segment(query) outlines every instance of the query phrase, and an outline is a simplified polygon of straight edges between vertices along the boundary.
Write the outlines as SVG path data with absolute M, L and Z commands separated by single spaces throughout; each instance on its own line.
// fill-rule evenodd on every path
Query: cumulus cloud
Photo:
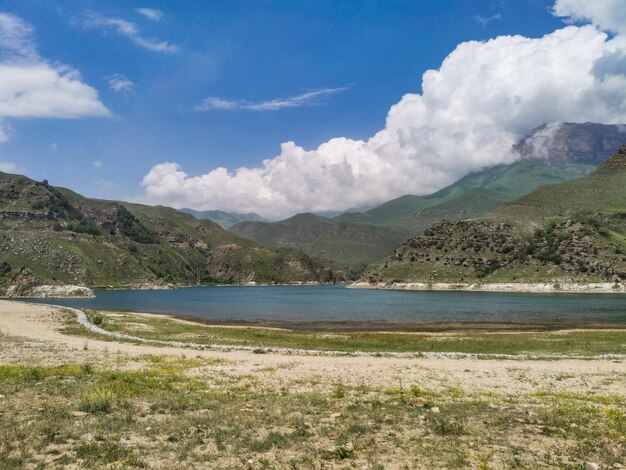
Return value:
M 623 0 L 557 0 L 554 6 L 553 11 L 556 16 L 565 17 L 572 21 L 589 21 L 596 25 L 601 29 L 610 31 L 616 33 L 626 33 L 626 5 Z
M 15 164 L 11 162 L 4 161 L 0 161 L 0 172 L 10 173 L 14 173 L 18 170 Z
M 86 10 L 81 16 L 76 17 L 72 20 L 72 24 L 79 26 L 86 30 L 99 30 L 105 32 L 110 32 L 129 39 L 136 45 L 143 48 L 157 52 L 168 53 L 175 53 L 180 52 L 179 47 L 166 41 L 162 41 L 142 35 L 135 23 L 119 18 L 105 16 L 98 12 L 90 10 Z
M 36 51 L 33 27 L 18 17 L 10 14 L 0 13 L 0 142 L 9 140 L 7 119 L 14 118 L 77 118 L 89 116 L 107 116 L 111 113 L 100 101 L 96 90 L 82 82 L 79 72 L 65 65 L 52 64 L 40 57 Z
M 312 91 L 296 96 L 285 98 L 281 98 L 257 102 L 253 102 L 242 100 L 229 100 L 217 97 L 208 97 L 196 106 L 196 110 L 200 111 L 217 110 L 231 110 L 238 109 L 256 111 L 276 111 L 288 108 L 319 105 L 325 102 L 329 96 L 346 90 L 346 87 L 339 87 L 335 88 L 326 88 Z
M 163 16 L 163 12 L 157 9 L 147 8 L 137 8 L 136 11 L 147 18 L 154 21 L 159 21 Z
M 371 205 L 405 194 L 428 194 L 440 189 L 472 171 L 519 158 L 512 150 L 512 145 L 534 127 L 549 121 L 590 121 L 612 123 L 626 122 L 626 76 L 616 64 L 603 64 L 601 74 L 597 68 L 609 59 L 626 54 L 626 46 L 619 35 L 611 37 L 593 25 L 564 27 L 542 37 L 502 36 L 486 41 L 472 41 L 459 44 L 445 59 L 439 69 L 426 71 L 422 78 L 422 93 L 408 93 L 388 111 L 385 128 L 364 142 L 339 136 L 312 150 L 306 150 L 292 142 L 282 143 L 280 154 L 263 162 L 259 167 L 230 170 L 218 168 L 199 176 L 188 175 L 177 163 L 169 162 L 155 165 L 143 179 L 144 201 L 200 209 L 220 209 L 244 212 L 254 211 L 268 217 L 284 217 L 303 210 L 321 211 Z
M 93 165 L 95 169 L 99 170 L 101 169 L 103 165 L 102 161 L 98 160 L 94 160 L 96 161 L 93 161 Z
M 118 73 L 105 77 L 109 86 L 113 91 L 120 92 L 131 92 L 134 88 L 134 83 L 123 75 Z

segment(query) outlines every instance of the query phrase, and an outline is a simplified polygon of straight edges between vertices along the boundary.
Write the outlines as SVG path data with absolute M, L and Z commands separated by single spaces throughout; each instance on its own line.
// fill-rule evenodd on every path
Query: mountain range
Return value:
M 451 185 L 433 194 L 424 196 L 405 195 L 365 211 L 350 211 L 331 218 L 310 214 L 300 214 L 280 222 L 242 222 L 232 225 L 229 229 L 232 233 L 253 239 L 267 246 L 278 247 L 295 247 L 312 256 L 319 256 L 346 263 L 357 272 L 383 257 L 409 237 L 420 233 L 437 221 L 471 219 L 487 214 L 506 202 L 512 201 L 540 186 L 558 183 L 587 175 L 626 141 L 626 126 L 618 125 L 559 123 L 548 123 L 535 129 L 513 148 L 521 157 L 514 164 L 494 166 L 468 175 Z
M 46 181 L 38 182 L 23 176 L 0 173 L 0 287 L 14 284 L 17 279 L 27 278 L 29 282 L 77 284 L 99 287 L 146 286 L 173 284 L 239 283 L 252 282 L 272 283 L 313 281 L 326 283 L 345 280 L 348 275 L 341 264 L 311 257 L 297 250 L 269 248 L 226 231 L 214 222 L 197 219 L 174 209 L 86 198 L 67 189 L 50 186 Z
M 363 273 L 370 282 L 401 280 L 433 281 L 544 279 L 604 280 L 625 278 L 626 269 L 623 265 L 626 237 L 624 149 L 594 170 L 618 144 L 626 142 L 626 126 L 591 124 L 548 123 L 536 129 L 514 147 L 522 159 L 512 164 L 492 167 L 469 175 L 430 196 L 405 195 L 365 211 L 351 211 L 330 218 L 305 212 L 276 223 L 259 220 L 258 214 L 237 214 L 218 211 L 179 211 L 172 208 L 86 198 L 74 192 L 21 176 L 0 173 L 0 288 L 11 285 L 41 283 L 80 284 L 96 287 L 125 287 L 228 283 L 343 282 Z M 226 230 L 208 218 L 219 219 L 224 226 L 236 222 Z
M 266 219 L 259 215 L 253 212 L 247 213 L 228 212 L 220 210 L 213 210 L 199 211 L 188 208 L 182 208 L 180 211 L 191 215 L 200 220 L 210 220 L 216 223 L 225 229 L 227 229 L 238 222 L 249 221 L 266 221 Z
M 619 151 L 587 176 L 558 184 L 542 186 L 478 219 L 453 222 L 440 222 L 402 244 L 390 257 L 370 270 L 364 278 L 370 283 L 425 282 L 469 283 L 518 282 L 608 282 L 623 283 L 626 279 L 626 144 Z

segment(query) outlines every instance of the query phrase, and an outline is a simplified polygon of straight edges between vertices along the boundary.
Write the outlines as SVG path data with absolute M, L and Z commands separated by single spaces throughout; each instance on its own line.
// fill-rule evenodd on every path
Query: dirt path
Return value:
M 240 375 L 251 375 L 270 386 L 289 385 L 295 388 L 298 383 L 320 381 L 330 384 L 336 383 L 394 387 L 415 384 L 433 387 L 459 387 L 469 390 L 491 390 L 503 393 L 520 393 L 541 388 L 578 392 L 593 391 L 618 394 L 626 397 L 626 362 L 606 360 L 565 360 L 537 361 L 448 358 L 345 357 L 279 354 L 256 354 L 246 351 L 233 351 L 191 350 L 183 348 L 143 345 L 70 336 L 60 332 L 62 315 L 57 309 L 45 306 L 0 300 L 0 363 L 21 363 L 31 361 L 47 363 L 87 362 L 102 363 L 107 359 L 113 362 L 116 357 L 139 357 L 147 355 L 171 355 L 224 360 L 223 370 Z

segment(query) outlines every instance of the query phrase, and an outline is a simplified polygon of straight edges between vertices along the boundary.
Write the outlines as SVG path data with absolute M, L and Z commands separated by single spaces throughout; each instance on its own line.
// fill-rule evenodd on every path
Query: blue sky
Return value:
M 231 171 L 240 167 L 257 168 L 281 153 L 280 143 L 291 141 L 308 151 L 337 136 L 365 141 L 385 127 L 389 109 L 407 93 L 422 93 L 422 74 L 429 69 L 437 69 L 459 43 L 513 34 L 536 39 L 565 26 L 563 20 L 550 12 L 554 2 L 541 0 L 413 1 L 184 1 L 99 1 L 1 0 L 0 11 L 15 16 L 32 27 L 31 39 L 39 57 L 56 68 L 66 65 L 80 73 L 80 82 L 97 91 L 100 104 L 110 112 L 86 112 L 74 119 L 30 116 L 4 118 L 5 142 L 0 145 L 0 162 L 32 177 L 71 188 L 86 195 L 111 198 L 143 198 L 150 202 L 171 202 L 143 194 L 142 179 L 158 164 L 174 161 L 189 176 L 204 175 L 221 166 Z M 226 201 L 227 209 L 256 209 L 253 203 L 239 207 Z M 209 202 L 188 201 L 198 206 L 216 208 Z M 184 205 L 181 199 L 171 198 L 172 205 Z M 297 205 L 282 212 L 299 210 Z

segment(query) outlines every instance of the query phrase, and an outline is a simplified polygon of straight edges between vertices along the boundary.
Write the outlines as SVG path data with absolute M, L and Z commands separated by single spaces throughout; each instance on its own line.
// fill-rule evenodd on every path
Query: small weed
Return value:
M 354 450 L 346 446 L 339 446 L 332 450 L 321 450 L 320 454 L 323 459 L 330 460 L 343 460 L 352 458 L 354 455 Z
M 137 457 L 131 449 L 113 442 L 105 442 L 99 443 L 91 442 L 79 446 L 76 450 L 76 454 L 78 458 L 83 460 L 87 466 L 99 466 L 102 464 L 108 464 L 117 463 L 118 468 L 131 467 L 145 468 L 145 463 L 138 457 Z
M 115 397 L 115 395 L 109 390 L 101 388 L 97 388 L 87 392 L 82 395 L 79 408 L 82 411 L 90 413 L 110 413 Z
M 337 399 L 340 399 L 345 398 L 346 394 L 345 392 L 345 388 L 343 385 L 339 385 L 334 389 L 333 393 L 333 397 Z
M 266 452 L 274 447 L 281 448 L 286 446 L 287 442 L 287 438 L 282 434 L 278 432 L 272 431 L 263 439 L 251 441 L 249 445 L 250 450 L 256 452 Z
M 461 435 L 466 434 L 465 426 L 463 422 L 456 418 L 450 418 L 444 415 L 437 415 L 429 417 L 429 422 L 431 430 L 437 434 L 442 436 L 455 435 Z
M 80 373 L 83 375 L 93 375 L 94 371 L 93 365 L 85 363 L 80 366 Z

